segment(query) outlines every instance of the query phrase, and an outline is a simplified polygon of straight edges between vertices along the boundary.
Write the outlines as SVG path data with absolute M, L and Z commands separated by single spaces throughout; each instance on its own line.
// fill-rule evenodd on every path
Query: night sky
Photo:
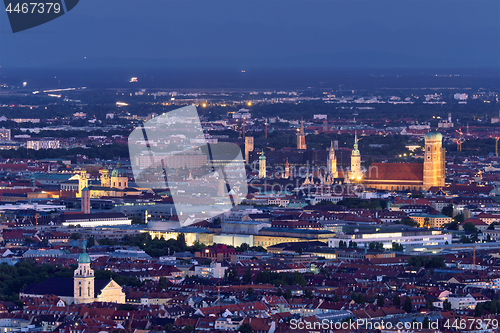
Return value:
M 169 0 L 82 0 L 72 11 L 49 23 L 18 33 L 12 34 L 5 12 L 0 13 L 0 66 L 4 69 L 15 67 L 46 67 L 127 66 L 139 64 L 155 67 L 219 67 L 247 69 L 254 67 L 380 67 L 425 68 L 496 67 L 500 65 L 500 1 L 476 0 L 361 1 L 277 0 L 258 1 L 234 0 L 173 1 Z

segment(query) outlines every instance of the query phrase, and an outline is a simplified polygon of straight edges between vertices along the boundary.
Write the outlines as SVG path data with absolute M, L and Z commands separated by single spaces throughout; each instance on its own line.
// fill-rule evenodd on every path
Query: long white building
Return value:
M 384 232 L 382 231 L 366 233 L 349 233 L 340 235 L 334 238 L 329 238 L 328 243 L 329 247 L 339 247 L 340 240 L 344 242 L 348 245 L 352 242 L 356 243 L 358 248 L 362 248 L 369 247 L 369 244 L 373 242 L 382 242 L 385 249 L 386 248 L 392 248 L 392 243 L 394 242 L 402 245 L 405 247 L 411 247 L 413 248 L 424 247 L 432 245 L 443 245 L 447 243 L 452 244 L 452 234 L 443 234 L 440 230 L 418 229 L 410 229 L 408 230 L 389 232 Z

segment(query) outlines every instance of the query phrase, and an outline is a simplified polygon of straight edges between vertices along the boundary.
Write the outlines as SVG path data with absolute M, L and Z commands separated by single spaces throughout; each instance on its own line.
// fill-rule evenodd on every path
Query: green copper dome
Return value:
M 78 259 L 78 263 L 87 264 L 89 264 L 91 261 L 90 256 L 85 252 L 84 252 L 80 254 Z
M 433 132 L 429 132 L 425 135 L 425 139 L 428 140 L 442 140 L 442 134 L 438 132 L 432 131 Z
M 127 177 L 127 173 L 125 169 L 121 168 L 121 163 L 119 162 L 118 161 L 117 166 L 113 171 L 112 170 L 111 177 Z
M 87 244 L 87 240 L 84 240 L 82 243 L 83 252 L 79 255 L 78 262 L 80 264 L 89 264 L 91 261 L 90 257 L 86 251 Z

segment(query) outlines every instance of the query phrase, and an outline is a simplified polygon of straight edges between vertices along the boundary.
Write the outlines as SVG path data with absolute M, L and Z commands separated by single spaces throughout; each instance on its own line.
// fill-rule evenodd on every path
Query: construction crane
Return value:
M 458 128 L 460 129 L 455 131 L 459 134 L 459 138 L 455 141 L 457 141 L 457 151 L 461 152 L 462 150 L 462 144 L 465 140 L 465 138 L 463 136 L 464 133 L 462 132 L 460 128 Z

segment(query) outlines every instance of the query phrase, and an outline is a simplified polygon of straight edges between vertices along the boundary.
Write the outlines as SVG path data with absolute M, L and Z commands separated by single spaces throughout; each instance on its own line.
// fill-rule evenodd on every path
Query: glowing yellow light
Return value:
M 405 152 L 404 156 L 406 157 L 407 155 Z
M 247 105 L 250 106 L 253 104 L 250 102 L 248 102 Z
M 361 180 L 361 176 L 358 176 L 357 179 L 358 181 Z
M 204 103 L 203 102 L 202 107 L 206 107 L 207 105 L 208 104 Z

